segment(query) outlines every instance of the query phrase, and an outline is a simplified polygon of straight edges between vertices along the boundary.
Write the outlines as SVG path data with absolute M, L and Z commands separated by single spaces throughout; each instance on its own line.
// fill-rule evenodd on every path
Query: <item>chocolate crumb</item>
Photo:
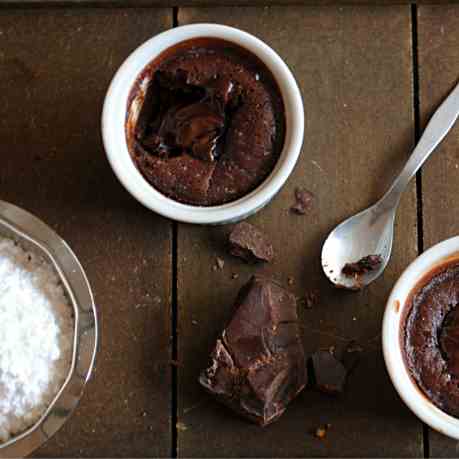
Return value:
M 318 427 L 315 432 L 315 436 L 320 439 L 322 439 L 326 437 L 326 429 L 323 427 Z
M 368 255 L 353 263 L 346 263 L 342 269 L 343 274 L 348 277 L 352 277 L 361 276 L 365 274 L 375 270 L 381 265 L 382 261 L 382 257 L 379 255 Z
M 261 231 L 249 223 L 241 222 L 234 227 L 229 237 L 230 249 L 230 253 L 235 256 L 241 258 L 247 262 L 257 262 L 261 261 L 270 262 L 274 259 L 274 251 L 272 245 Z
M 326 437 L 327 433 L 327 432 L 331 427 L 332 425 L 328 423 L 329 424 L 323 425 L 325 426 L 320 426 L 315 430 L 314 434 L 316 438 L 323 439 Z
M 295 203 L 290 207 L 291 211 L 295 213 L 300 215 L 304 215 L 311 209 L 314 196 L 311 192 L 303 188 L 297 187 L 294 193 L 295 199 Z
M 290 285 L 290 286 L 294 284 L 294 279 L 292 277 L 288 277 L 288 285 Z
M 152 300 L 153 302 L 153 303 L 157 304 L 157 305 L 161 303 L 161 297 L 157 295 L 155 295 Z
M 239 274 L 237 273 L 233 273 L 232 275 L 232 279 L 234 279 L 234 280 L 239 278 Z
M 176 425 L 177 432 L 178 431 L 184 431 L 188 430 L 188 428 L 185 424 L 181 422 L 177 422 Z
M 306 309 L 311 309 L 316 305 L 318 297 L 318 293 L 315 291 L 310 290 L 312 291 L 307 291 L 304 298 L 303 299 L 304 305 Z
M 223 269 L 225 263 L 223 259 L 219 257 L 217 257 L 216 261 L 216 265 L 220 270 Z

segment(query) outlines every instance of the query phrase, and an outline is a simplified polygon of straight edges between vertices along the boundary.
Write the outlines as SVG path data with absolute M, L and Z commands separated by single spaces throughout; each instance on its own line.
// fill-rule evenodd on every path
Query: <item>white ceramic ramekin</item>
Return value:
M 435 245 L 413 261 L 403 273 L 393 288 L 386 306 L 383 323 L 382 337 L 383 351 L 386 366 L 391 379 L 399 395 L 410 409 L 425 423 L 439 432 L 459 441 L 459 419 L 447 414 L 435 406 L 421 391 L 415 382 L 410 376 L 404 362 L 401 346 L 400 333 L 402 322 L 407 313 L 405 309 L 408 296 L 417 283 L 434 268 L 441 265 L 450 259 L 459 258 L 459 237 L 454 237 Z
M 201 224 L 221 224 L 237 221 L 255 212 L 267 204 L 281 188 L 291 173 L 298 159 L 303 141 L 304 125 L 304 113 L 301 95 L 297 84 L 291 72 L 276 52 L 259 39 L 238 29 L 216 24 L 196 24 L 174 28 L 152 38 L 135 50 L 125 61 L 114 76 L 105 98 L 102 117 L 102 133 L 105 149 L 110 163 L 119 180 L 134 197 L 148 208 L 164 216 L 179 221 Z M 272 173 L 259 187 L 247 195 L 233 202 L 218 206 L 202 207 L 182 204 L 167 197 L 152 187 L 143 177 L 135 166 L 128 151 L 125 133 L 125 125 L 128 97 L 134 83 L 145 66 L 166 49 L 180 42 L 197 37 L 215 37 L 235 43 L 249 50 L 265 63 L 277 81 L 284 102 L 286 122 L 286 134 L 284 146 L 280 157 Z

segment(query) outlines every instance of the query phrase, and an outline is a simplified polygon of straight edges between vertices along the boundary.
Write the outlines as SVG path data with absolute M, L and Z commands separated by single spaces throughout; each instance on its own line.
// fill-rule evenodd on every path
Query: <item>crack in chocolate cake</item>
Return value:
M 268 68 L 254 55 L 241 47 L 221 39 L 199 38 L 183 42 L 167 50 L 145 68 L 134 85 L 129 101 L 126 128 L 128 147 L 136 165 L 146 180 L 159 191 L 171 198 L 183 203 L 204 206 L 218 205 L 235 200 L 249 193 L 268 177 L 279 158 L 284 143 L 285 121 L 283 101 L 278 86 Z

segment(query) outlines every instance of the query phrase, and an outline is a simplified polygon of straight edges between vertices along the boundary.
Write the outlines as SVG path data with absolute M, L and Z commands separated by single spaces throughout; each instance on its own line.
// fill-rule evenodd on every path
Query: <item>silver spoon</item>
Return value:
M 367 285 L 380 276 L 388 263 L 392 249 L 395 215 L 402 194 L 411 179 L 446 135 L 459 116 L 459 83 L 433 115 L 412 154 L 401 172 L 384 196 L 374 205 L 342 222 L 330 233 L 323 246 L 321 256 L 323 269 L 327 277 L 338 286 L 351 289 L 357 289 Z M 345 276 L 342 272 L 343 267 L 348 263 L 356 262 L 368 255 L 380 255 L 381 263 L 373 270 L 361 276 L 355 277 Z

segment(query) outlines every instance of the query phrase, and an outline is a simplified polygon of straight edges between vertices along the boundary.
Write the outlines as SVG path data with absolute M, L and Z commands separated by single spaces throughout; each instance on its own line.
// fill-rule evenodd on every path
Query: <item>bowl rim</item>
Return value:
M 199 224 L 219 224 L 237 221 L 255 212 L 267 204 L 282 187 L 294 169 L 301 151 L 304 133 L 304 109 L 300 90 L 292 73 L 280 56 L 270 47 L 260 39 L 242 30 L 220 24 L 200 23 L 173 28 L 152 37 L 132 52 L 123 63 L 115 74 L 108 88 L 104 102 L 101 121 L 102 137 L 108 160 L 115 174 L 127 191 L 146 207 L 168 218 L 178 221 Z M 239 199 L 228 203 L 216 206 L 194 206 L 181 203 L 165 196 L 146 181 L 133 162 L 127 147 L 125 132 L 125 121 L 128 98 L 134 83 L 145 66 L 166 49 L 180 42 L 197 37 L 220 38 L 237 44 L 255 55 L 266 65 L 273 75 L 279 87 L 284 104 L 286 123 L 286 132 L 284 145 L 280 156 L 272 172 L 256 189 Z
M 45 411 L 37 421 L 29 427 L 0 445 L 0 458 L 25 457 L 41 446 L 58 431 L 71 415 L 79 403 L 86 384 L 90 378 L 95 365 L 95 360 L 98 347 L 98 319 L 93 294 L 86 275 L 76 256 L 64 240 L 57 235 L 48 225 L 30 213 L 14 205 L 0 200 L 0 230 L 14 240 L 20 240 L 49 261 L 59 277 L 74 313 L 72 361 L 67 375 L 59 390 Z
M 384 360 L 391 380 L 397 392 L 404 402 L 418 418 L 435 430 L 459 441 L 459 419 L 448 414 L 440 409 L 430 401 L 413 380 L 406 367 L 402 352 L 400 336 L 400 329 L 402 321 L 406 314 L 407 298 L 419 281 L 434 268 L 446 262 L 453 257 L 459 259 L 459 236 L 455 236 L 431 247 L 415 259 L 403 272 L 391 291 L 384 313 L 382 331 L 382 343 Z

